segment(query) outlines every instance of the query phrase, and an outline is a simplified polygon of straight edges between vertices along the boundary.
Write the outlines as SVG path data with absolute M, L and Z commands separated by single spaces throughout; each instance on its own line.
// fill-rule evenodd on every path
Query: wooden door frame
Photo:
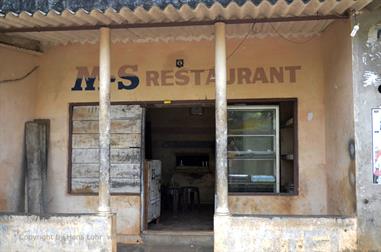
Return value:
M 212 107 L 214 104 L 214 100 L 177 100 L 173 101 L 155 101 L 137 102 L 133 102 L 130 104 L 140 105 L 145 108 L 144 113 L 144 119 L 143 117 L 144 127 L 142 124 L 142 153 L 146 152 L 145 151 L 145 128 L 146 110 L 152 108 L 176 108 L 196 106 L 208 107 Z M 147 217 L 148 211 L 148 199 L 146 191 L 148 178 L 147 175 L 147 166 L 144 155 L 143 162 L 141 177 L 142 181 L 141 182 L 142 187 L 141 190 L 141 210 L 140 208 L 141 216 L 141 232 L 147 231 L 148 229 Z
M 293 113 L 295 118 L 294 121 L 294 166 L 294 177 L 295 191 L 292 193 L 273 193 L 269 194 L 263 193 L 229 193 L 228 196 L 244 196 L 248 195 L 253 196 L 297 196 L 299 193 L 299 173 L 298 156 L 299 152 L 298 145 L 298 106 L 299 102 L 298 98 L 294 97 L 288 98 L 266 98 L 236 99 L 228 99 L 227 101 L 228 105 L 240 104 L 257 105 L 275 105 L 281 102 L 293 102 Z M 140 105 L 145 108 L 163 108 L 184 107 L 188 107 L 193 105 L 207 107 L 214 106 L 216 100 L 175 100 L 173 101 L 147 101 L 127 102 L 130 104 Z M 141 217 L 142 224 L 141 227 L 141 232 L 147 231 L 149 228 L 144 226 L 144 221 L 146 220 L 144 210 L 144 197 L 142 201 Z M 144 187 L 144 180 L 140 183 Z M 143 175 L 144 171 L 142 174 L 142 179 L 144 179 Z M 144 146 L 143 142 L 141 146 Z M 145 116 L 144 119 L 145 122 Z

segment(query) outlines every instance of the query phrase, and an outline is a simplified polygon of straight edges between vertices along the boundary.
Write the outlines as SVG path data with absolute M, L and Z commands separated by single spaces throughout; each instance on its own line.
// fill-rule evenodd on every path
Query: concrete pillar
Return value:
M 100 84 L 99 95 L 99 130 L 100 136 L 99 140 L 100 146 L 99 145 L 100 153 L 99 180 L 99 199 L 98 212 L 105 213 L 110 213 L 110 129 L 111 125 L 110 112 L 110 48 L 111 41 L 110 34 L 110 29 L 103 26 L 100 30 L 100 39 L 99 46 L 100 44 L 99 67 Z
M 228 201 L 227 154 L 227 103 L 226 92 L 227 76 L 226 53 L 225 23 L 221 22 L 215 23 L 215 77 L 216 81 L 215 90 L 216 97 L 215 106 L 216 132 L 216 208 L 215 215 L 229 215 Z
M 377 121 L 373 126 L 372 119 L 372 108 L 381 108 L 381 95 L 379 91 L 381 84 L 381 73 L 380 69 L 381 63 L 381 45 L 378 33 L 381 22 L 381 8 L 377 8 L 377 4 L 364 9 L 358 17 L 353 22 L 353 26 L 359 22 L 360 28 L 356 35 L 352 40 L 352 60 L 354 111 L 356 162 L 356 198 L 358 230 L 357 229 L 358 247 L 359 251 L 381 251 L 381 241 L 380 237 L 381 231 L 381 184 L 376 184 L 375 177 L 371 169 L 376 165 L 376 156 L 373 152 L 373 144 L 378 144 L 373 139 L 372 133 L 379 129 Z

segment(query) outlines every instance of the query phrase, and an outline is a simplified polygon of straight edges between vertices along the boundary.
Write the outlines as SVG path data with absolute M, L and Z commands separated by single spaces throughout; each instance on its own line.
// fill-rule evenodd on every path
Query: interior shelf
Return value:
M 228 137 L 254 137 L 261 136 L 274 137 L 277 135 L 275 134 L 228 134 Z
M 228 151 L 228 159 L 245 160 L 273 160 L 276 158 L 276 154 L 273 152 L 248 152 L 232 151 Z

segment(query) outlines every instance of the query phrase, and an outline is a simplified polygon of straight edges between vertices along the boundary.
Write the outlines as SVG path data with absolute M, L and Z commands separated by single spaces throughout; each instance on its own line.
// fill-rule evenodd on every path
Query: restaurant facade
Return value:
M 1 123 L 0 144 L 0 211 L 1 248 L 7 251 L 18 251 L 26 248 L 44 251 L 54 248 L 64 251 L 116 251 L 116 243 L 143 244 L 152 236 L 168 233 L 204 234 L 214 239 L 214 251 L 335 251 L 376 250 L 381 248 L 377 230 L 379 224 L 378 137 L 375 126 L 378 121 L 380 73 L 380 6 L 367 0 L 311 1 L 196 2 L 192 5 L 175 3 L 147 6 L 117 5 L 71 6 L 63 0 L 63 6 L 8 6 L 3 2 L 0 20 L 0 119 Z M 361 27 L 353 39 L 349 34 L 359 22 Z

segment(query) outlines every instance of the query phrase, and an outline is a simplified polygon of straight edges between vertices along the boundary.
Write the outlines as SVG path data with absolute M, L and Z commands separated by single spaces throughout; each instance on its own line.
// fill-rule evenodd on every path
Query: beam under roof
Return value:
M 107 27 L 111 29 L 121 29 L 144 28 L 172 27 L 191 26 L 198 26 L 213 25 L 217 22 L 223 22 L 226 24 L 238 24 L 261 23 L 289 22 L 302 21 L 327 20 L 348 19 L 350 14 L 345 14 L 343 15 L 323 15 L 305 16 L 286 17 L 270 18 L 256 18 L 240 19 L 218 20 L 220 19 L 213 20 L 195 21 L 173 22 L 165 22 L 143 23 L 131 23 L 103 25 L 98 24 L 94 25 L 90 25 L 62 26 L 56 26 L 34 27 L 29 27 L 1 28 L 0 33 L 9 33 L 32 32 L 41 32 L 64 31 L 96 30 L 100 29 L 102 27 Z

